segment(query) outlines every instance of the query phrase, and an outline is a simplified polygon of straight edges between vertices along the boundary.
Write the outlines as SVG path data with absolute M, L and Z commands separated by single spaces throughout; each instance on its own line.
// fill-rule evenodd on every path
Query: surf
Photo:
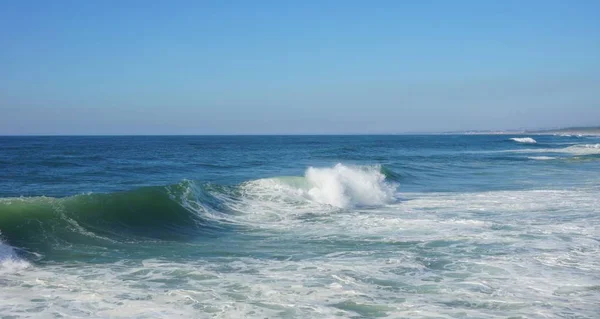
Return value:
M 600 144 L 577 144 L 559 148 L 540 148 L 503 150 L 499 152 L 533 153 L 563 154 L 567 155 L 578 156 L 595 156 L 600 155 Z
M 580 145 L 575 145 L 567 147 L 561 150 L 563 152 L 572 154 L 577 155 L 599 155 L 600 153 L 600 144 L 578 144 Z

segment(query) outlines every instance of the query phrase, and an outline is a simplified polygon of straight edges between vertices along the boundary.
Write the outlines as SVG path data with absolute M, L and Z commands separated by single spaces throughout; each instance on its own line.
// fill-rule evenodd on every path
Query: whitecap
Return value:
M 543 160 L 541 161 L 547 160 L 551 160 L 556 159 L 556 157 L 546 156 L 530 156 L 532 157 L 528 157 L 528 159 L 535 160 Z
M 394 201 L 397 185 L 386 181 L 386 177 L 381 171 L 381 166 L 348 166 L 339 164 L 328 168 L 321 168 L 309 167 L 306 171 L 304 177 L 284 177 L 264 179 L 249 182 L 242 185 L 245 194 L 254 198 L 258 197 L 273 202 L 297 202 L 308 201 L 340 208 L 345 208 L 361 206 L 380 206 Z
M 511 140 L 519 143 L 532 144 L 536 144 L 537 142 L 536 140 L 530 137 L 524 137 L 522 138 L 511 138 Z

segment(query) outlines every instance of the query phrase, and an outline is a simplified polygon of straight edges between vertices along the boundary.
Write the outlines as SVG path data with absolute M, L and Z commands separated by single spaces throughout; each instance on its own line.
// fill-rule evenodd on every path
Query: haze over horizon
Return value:
M 285 4 L 276 2 L 222 3 L 118 1 L 78 2 L 7 1 L 0 5 L 0 135 L 225 134 L 352 134 L 528 129 L 600 125 L 600 1 L 543 1 L 484 3 L 474 1 L 411 3 L 384 1 L 374 4 L 338 1 Z

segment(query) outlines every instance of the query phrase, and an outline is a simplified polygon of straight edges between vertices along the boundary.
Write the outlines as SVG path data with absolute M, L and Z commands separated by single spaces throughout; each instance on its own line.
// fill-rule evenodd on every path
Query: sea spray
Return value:
M 309 167 L 303 177 L 277 177 L 247 182 L 241 185 L 245 199 L 255 199 L 272 204 L 277 203 L 291 203 L 309 205 L 314 204 L 331 206 L 338 208 L 347 208 L 365 206 L 380 206 L 394 201 L 397 188 L 397 184 L 386 180 L 386 176 L 381 171 L 381 166 L 377 165 L 367 166 L 349 166 L 339 163 L 334 166 L 321 168 Z
M 381 172 L 379 166 L 350 167 L 339 163 L 332 168 L 318 168 L 310 167 L 306 172 L 305 176 L 311 188 L 305 193 L 313 200 L 317 202 L 330 205 L 341 208 L 356 206 L 376 206 L 385 204 L 393 201 L 396 189 L 396 185 L 386 182 L 386 177 Z

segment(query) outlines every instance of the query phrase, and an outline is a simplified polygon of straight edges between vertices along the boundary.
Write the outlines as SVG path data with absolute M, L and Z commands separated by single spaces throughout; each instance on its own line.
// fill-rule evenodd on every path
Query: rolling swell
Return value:
M 74 249 L 74 246 L 88 246 L 115 247 L 125 244 L 137 243 L 150 240 L 188 240 L 204 236 L 214 236 L 225 230 L 225 225 L 211 217 L 210 213 L 218 206 L 217 200 L 204 193 L 194 182 L 184 181 L 178 184 L 165 187 L 146 187 L 130 191 L 102 194 L 85 194 L 62 198 L 38 197 L 5 198 L 0 200 L 0 236 L 4 242 L 16 248 L 23 253 L 45 254 L 60 250 Z M 190 206 L 190 202 L 197 203 Z

